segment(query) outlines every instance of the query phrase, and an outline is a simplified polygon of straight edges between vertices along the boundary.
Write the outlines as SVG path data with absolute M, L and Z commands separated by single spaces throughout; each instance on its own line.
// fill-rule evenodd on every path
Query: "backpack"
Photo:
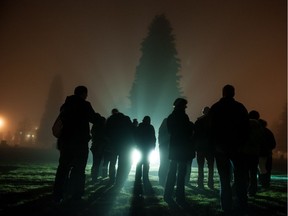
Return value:
M 62 114 L 60 113 L 56 119 L 52 127 L 52 133 L 54 137 L 59 138 L 61 135 L 63 127 L 63 122 L 60 116 Z

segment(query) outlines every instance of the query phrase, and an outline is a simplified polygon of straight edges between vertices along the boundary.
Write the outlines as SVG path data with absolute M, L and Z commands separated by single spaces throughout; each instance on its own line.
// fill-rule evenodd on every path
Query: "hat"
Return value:
M 187 102 L 188 103 L 186 99 L 182 98 L 177 98 L 174 102 L 174 104 L 173 102 L 174 107 L 181 107 L 186 106 Z

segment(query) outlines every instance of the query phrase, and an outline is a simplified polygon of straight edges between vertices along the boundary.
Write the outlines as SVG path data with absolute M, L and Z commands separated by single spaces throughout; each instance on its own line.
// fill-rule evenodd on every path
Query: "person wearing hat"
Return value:
M 193 123 L 189 119 L 188 115 L 186 114 L 185 110 L 187 106 L 187 100 L 183 98 L 177 98 L 174 102 L 174 109 L 172 113 L 168 116 L 167 121 L 167 128 L 170 135 L 169 154 L 170 165 L 165 186 L 164 193 L 164 200 L 168 203 L 173 202 L 174 187 L 176 183 L 176 201 L 179 203 L 183 203 L 185 200 L 185 177 L 186 173 L 187 163 L 192 158 L 190 149 L 191 147 L 191 140 L 193 133 Z

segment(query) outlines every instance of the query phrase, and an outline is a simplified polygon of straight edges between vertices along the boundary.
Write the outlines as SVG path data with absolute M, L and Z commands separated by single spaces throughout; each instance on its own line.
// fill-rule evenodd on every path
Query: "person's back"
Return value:
M 210 120 L 208 114 L 208 110 L 206 115 L 204 109 L 203 111 L 203 115 L 201 116 L 196 120 L 194 130 L 195 130 L 193 140 L 194 141 L 196 150 L 199 151 L 205 152 L 210 151 L 208 152 L 213 151 L 213 147 L 211 143 L 211 139 Z M 209 110 L 209 107 L 205 107 L 205 108 Z
M 94 118 L 95 113 L 90 103 L 86 101 L 81 97 L 77 95 L 73 95 L 67 97 L 64 104 L 62 105 L 61 109 L 63 125 L 63 131 L 61 137 L 62 141 L 63 139 L 67 141 L 69 140 L 74 141 L 76 141 L 72 143 L 75 143 L 78 141 L 89 141 L 91 137 L 90 134 L 89 122 L 94 122 L 98 120 Z M 100 114 L 98 117 L 100 118 Z
M 246 144 L 241 147 L 240 146 L 240 151 L 248 155 L 256 155 L 258 158 L 260 151 L 260 147 L 265 140 L 264 133 L 263 129 L 257 119 L 249 119 L 249 124 L 250 128 L 249 133 L 249 139 L 248 139 Z
M 93 124 L 91 130 L 91 134 L 92 146 L 95 142 L 96 146 L 98 144 L 103 144 L 105 142 L 106 138 L 106 134 L 105 125 L 106 119 L 103 117 L 102 116 L 98 124 Z
M 211 130 L 213 142 L 218 150 L 226 152 L 233 152 L 237 150 L 240 145 L 244 142 L 246 142 L 249 136 L 249 122 L 247 109 L 245 108 L 243 104 L 237 101 L 233 98 L 234 94 L 233 92 L 233 96 L 227 96 L 223 97 L 216 103 L 211 107 L 209 115 L 211 119 Z
M 261 157 L 265 157 L 272 156 L 272 150 L 276 147 L 276 143 L 275 138 L 273 132 L 269 129 L 267 127 L 267 122 L 265 120 L 261 119 L 259 121 L 263 129 L 264 134 L 265 138 L 265 142 L 260 146 L 260 155 Z
M 129 117 L 119 112 L 117 112 L 109 117 L 107 120 L 106 127 L 107 136 L 109 139 L 110 144 L 114 147 L 116 151 L 118 151 L 123 147 L 124 147 L 132 143 L 133 135 L 133 126 L 131 121 Z
M 194 125 L 193 124 L 189 119 L 188 115 L 183 110 L 175 109 L 174 110 L 168 117 L 167 122 L 167 126 L 170 136 L 170 142 L 169 159 L 178 160 L 188 160 L 191 155 L 191 152 L 187 151 L 191 145 L 191 140 L 193 133 L 193 129 Z
M 156 139 L 155 135 L 155 131 L 154 127 L 150 124 L 141 122 L 137 128 L 136 133 L 137 147 L 141 150 L 145 150 L 143 151 L 154 149 L 155 147 L 155 143 Z

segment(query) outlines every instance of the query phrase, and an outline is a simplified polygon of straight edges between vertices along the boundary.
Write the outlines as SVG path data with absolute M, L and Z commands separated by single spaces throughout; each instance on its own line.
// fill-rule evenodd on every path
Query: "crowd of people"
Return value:
M 158 173 L 159 183 L 164 189 L 163 199 L 168 203 L 174 202 L 174 195 L 178 204 L 185 202 L 185 185 L 189 184 L 193 159 L 196 158 L 198 166 L 198 174 L 197 185 L 199 189 L 204 189 L 204 165 L 207 160 L 208 172 L 207 186 L 210 190 L 214 190 L 214 167 L 215 161 L 220 181 L 220 193 L 221 207 L 224 213 L 228 215 L 232 214 L 234 205 L 244 213 L 248 207 L 247 200 L 249 196 L 256 196 L 258 184 L 265 188 L 269 187 L 271 178 L 272 160 L 272 150 L 277 146 L 272 132 L 267 127 L 267 122 L 261 119 L 259 113 L 254 110 L 248 112 L 245 106 L 234 99 L 235 91 L 233 85 L 225 85 L 222 90 L 222 98 L 210 107 L 204 107 L 201 115 L 193 124 L 186 112 L 188 101 L 183 98 L 177 98 L 173 104 L 174 110 L 163 121 L 159 129 L 158 136 L 160 163 Z M 121 188 L 127 179 L 132 166 L 131 155 L 131 150 L 135 147 L 140 151 L 142 156 L 136 166 L 135 182 L 149 185 L 149 154 L 156 146 L 156 138 L 155 129 L 151 122 L 150 116 L 145 116 L 140 124 L 135 118 L 132 122 L 130 117 L 120 112 L 117 108 L 112 109 L 111 114 L 107 119 L 94 111 L 90 103 L 86 100 L 89 90 L 84 86 L 79 86 L 74 89 L 74 94 L 67 97 L 60 109 L 60 117 L 63 123 L 63 127 L 58 138 L 58 146 L 60 153 L 59 163 L 56 174 L 53 194 L 56 202 L 60 203 L 65 197 L 65 191 L 68 185 L 74 190 L 70 192 L 72 199 L 78 200 L 83 197 L 85 186 L 85 170 L 87 162 L 89 149 L 89 140 L 92 139 L 91 151 L 93 156 L 93 162 L 91 170 L 91 182 L 97 182 L 99 176 L 109 179 L 108 184 L 115 187 Z M 235 188 L 237 203 L 233 205 L 232 192 Z M 90 131 L 90 123 L 93 123 Z

